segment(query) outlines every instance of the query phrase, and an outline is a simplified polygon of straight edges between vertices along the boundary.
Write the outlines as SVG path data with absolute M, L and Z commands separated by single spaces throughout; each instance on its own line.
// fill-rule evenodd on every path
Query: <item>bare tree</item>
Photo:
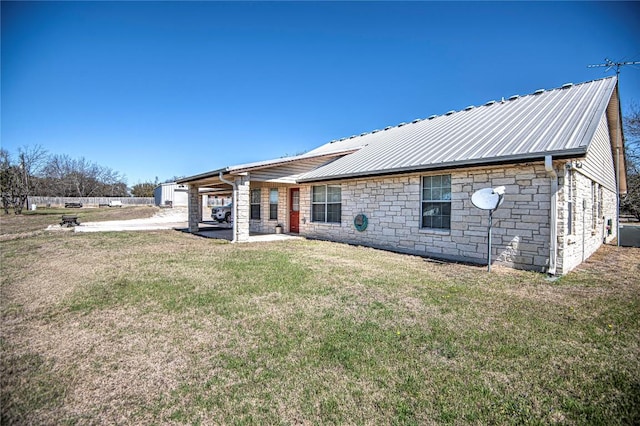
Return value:
M 628 166 L 633 172 L 640 172 L 640 106 L 634 103 L 629 108 L 630 112 L 625 116 L 623 120 L 625 136 L 625 150 Z
M 630 111 L 624 118 L 625 146 L 625 152 L 627 163 L 627 193 L 621 200 L 621 208 L 626 211 L 632 214 L 640 221 L 640 109 L 637 104 L 631 104 Z
M 5 214 L 8 214 L 9 208 L 13 208 L 15 214 L 20 214 L 22 210 L 28 203 L 28 198 L 33 192 L 36 182 L 33 177 L 42 169 L 47 157 L 47 152 L 40 146 L 24 147 L 19 149 L 17 161 L 12 161 L 11 157 L 6 150 L 1 150 L 0 159 L 0 180 L 2 203 Z
M 4 149 L 0 149 L 0 188 L 2 203 L 2 208 L 7 215 L 12 205 L 13 167 L 9 153 L 9 152 Z
M 97 196 L 127 196 L 127 189 L 125 178 L 120 173 L 109 168 L 91 162 L 82 157 L 76 160 L 66 155 L 55 155 L 50 157 L 40 179 L 41 195 L 82 197 Z

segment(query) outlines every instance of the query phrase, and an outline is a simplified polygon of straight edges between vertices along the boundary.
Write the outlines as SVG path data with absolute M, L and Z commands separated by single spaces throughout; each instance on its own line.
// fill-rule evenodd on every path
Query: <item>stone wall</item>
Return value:
M 276 224 L 283 224 L 283 230 L 288 232 L 289 188 L 296 187 L 300 189 L 300 234 L 308 237 L 368 246 L 438 258 L 486 264 L 487 250 L 488 213 L 473 206 L 470 196 L 477 190 L 489 187 L 506 186 L 505 202 L 493 213 L 492 250 L 493 263 L 521 269 L 545 272 L 549 266 L 550 245 L 551 178 L 546 173 L 543 162 L 508 166 L 501 166 L 365 178 L 326 183 L 342 187 L 341 223 L 318 223 L 311 220 L 311 185 L 294 185 L 252 182 L 246 177 L 237 180 L 239 191 L 239 212 L 238 231 L 248 240 L 248 232 L 274 233 Z M 594 183 L 586 176 L 574 171 L 571 179 L 565 169 L 566 161 L 558 161 L 553 164 L 559 175 L 557 235 L 558 239 L 557 274 L 566 273 L 591 255 L 603 243 L 616 237 L 615 223 L 616 207 L 615 193 Z M 451 228 L 446 230 L 421 228 L 421 180 L 424 175 L 451 175 Z M 261 220 L 250 220 L 250 189 L 261 188 Z M 279 188 L 278 220 L 269 220 L 269 192 L 271 188 Z M 352 221 L 359 213 L 368 217 L 368 228 L 362 232 L 356 230 Z M 607 220 L 612 219 L 612 235 L 607 235 Z
M 452 206 L 451 230 L 424 229 L 420 228 L 421 212 L 421 177 L 428 174 L 413 174 L 357 179 L 329 184 L 340 184 L 342 189 L 342 221 L 335 224 L 315 223 L 310 220 L 310 186 L 301 186 L 301 213 L 300 234 L 310 237 L 364 245 L 441 258 L 486 263 L 487 253 L 488 212 L 480 210 L 473 206 L 470 199 L 473 193 L 482 188 L 505 185 L 506 193 L 504 204 L 493 214 L 493 231 L 492 258 L 498 263 L 518 268 L 542 271 L 548 267 L 549 257 L 550 178 L 546 174 L 543 163 L 523 165 L 429 173 L 430 175 L 451 174 Z M 361 212 L 368 217 L 368 228 L 363 232 L 357 231 L 353 224 L 354 217 Z
M 261 189 L 261 214 L 260 219 L 250 219 L 249 224 L 249 228 L 251 232 L 262 233 L 276 233 L 275 228 L 279 223 L 283 228 L 283 232 L 288 230 L 288 190 L 290 186 L 278 183 L 278 184 L 258 182 L 251 182 L 251 190 L 256 189 Z M 271 189 L 278 189 L 278 206 L 277 219 L 269 219 L 270 215 L 270 207 L 269 198 Z
M 189 228 L 189 232 L 198 232 L 199 228 L 199 224 L 202 220 L 202 198 L 199 193 L 199 186 L 191 185 L 188 190 L 188 212 Z
M 609 190 L 594 181 L 576 169 L 565 171 L 559 190 L 559 203 L 564 208 L 558 213 L 561 220 L 559 224 L 562 228 L 559 232 L 559 251 L 558 260 L 559 272 L 566 273 L 581 263 L 594 253 L 603 242 L 609 242 L 617 236 L 616 222 L 617 202 L 615 192 Z M 611 222 L 611 234 L 609 235 L 607 228 L 609 219 Z
M 239 176 L 235 178 L 235 183 L 237 187 L 237 199 L 236 217 L 234 217 L 237 235 L 236 236 L 238 242 L 244 242 L 249 240 L 249 216 L 250 212 L 249 208 L 250 204 L 250 181 L 249 176 Z

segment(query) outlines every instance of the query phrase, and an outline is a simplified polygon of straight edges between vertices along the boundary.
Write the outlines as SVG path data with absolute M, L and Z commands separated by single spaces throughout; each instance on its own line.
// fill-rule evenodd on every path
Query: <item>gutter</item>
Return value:
M 196 175 L 176 180 L 176 184 L 181 184 L 193 182 L 198 180 L 203 179 L 214 177 L 219 173 L 217 172 L 224 172 L 228 171 L 228 167 L 227 167 L 220 169 L 203 173 Z
M 553 167 L 553 157 L 550 155 L 545 155 L 545 170 L 550 178 L 551 188 L 551 194 L 550 231 L 550 246 L 549 267 L 547 273 L 550 275 L 556 275 L 557 251 L 557 203 L 558 181 L 558 176 Z
M 519 154 L 490 158 L 473 158 L 465 160 L 434 163 L 418 166 L 396 167 L 388 169 L 343 173 L 340 172 L 332 175 L 326 175 L 314 177 L 302 177 L 296 180 L 297 183 L 308 183 L 337 180 L 390 175 L 394 174 L 457 169 L 470 167 L 491 166 L 504 164 L 521 163 L 543 160 L 541 158 L 548 156 L 538 152 L 533 154 Z M 555 159 L 581 157 L 587 154 L 587 147 L 580 147 L 569 149 L 555 151 Z
M 237 205 L 238 207 L 237 198 L 237 186 L 235 182 L 227 180 L 223 176 L 223 171 L 219 171 L 219 179 L 223 182 L 232 186 L 233 190 L 232 200 L 233 218 L 233 228 L 232 243 L 237 243 L 237 217 L 238 219 L 237 210 Z

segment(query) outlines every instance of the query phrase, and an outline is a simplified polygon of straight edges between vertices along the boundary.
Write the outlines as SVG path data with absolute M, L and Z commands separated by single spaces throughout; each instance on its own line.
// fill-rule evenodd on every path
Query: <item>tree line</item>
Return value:
M 624 127 L 626 164 L 627 168 L 627 194 L 621 198 L 620 206 L 621 210 L 633 214 L 638 221 L 640 221 L 640 108 L 637 103 L 630 107 L 630 111 L 626 114 L 623 121 Z
M 72 158 L 68 155 L 50 154 L 40 146 L 19 148 L 16 156 L 12 156 L 6 149 L 0 149 L 0 185 L 3 209 L 6 215 L 12 209 L 16 214 L 20 214 L 27 203 L 28 197 L 32 195 L 58 197 L 152 197 L 154 189 L 158 182 L 148 182 L 136 184 L 132 188 L 128 188 L 125 176 L 111 168 L 88 161 L 84 157 L 78 158 Z

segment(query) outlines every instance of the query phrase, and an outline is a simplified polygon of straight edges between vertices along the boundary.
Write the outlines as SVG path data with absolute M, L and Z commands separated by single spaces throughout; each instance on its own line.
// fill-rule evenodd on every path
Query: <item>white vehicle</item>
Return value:
M 212 208 L 212 213 L 211 217 L 220 223 L 224 222 L 231 223 L 232 219 L 233 219 L 232 214 L 232 203 L 225 206 L 215 207 Z

